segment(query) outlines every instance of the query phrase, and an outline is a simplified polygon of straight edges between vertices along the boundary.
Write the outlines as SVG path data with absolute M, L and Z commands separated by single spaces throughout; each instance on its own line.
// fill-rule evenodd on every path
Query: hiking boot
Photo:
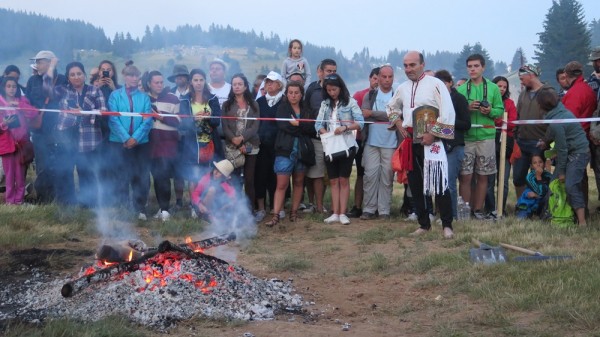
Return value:
M 380 214 L 378 218 L 379 220 L 383 220 L 387 221 L 391 219 L 391 216 L 388 214 Z
M 373 220 L 377 218 L 377 216 L 373 213 L 367 212 L 363 212 L 361 216 L 360 217 L 361 220 Z
M 347 213 L 347 216 L 350 218 L 358 218 L 363 214 L 362 209 L 355 206 Z

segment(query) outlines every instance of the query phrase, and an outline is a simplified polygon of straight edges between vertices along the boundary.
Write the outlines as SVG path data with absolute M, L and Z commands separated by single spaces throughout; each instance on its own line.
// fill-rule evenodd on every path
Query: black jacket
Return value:
M 454 88 L 451 88 L 450 96 L 456 113 L 455 122 L 454 139 L 443 139 L 446 146 L 446 151 L 450 152 L 454 147 L 459 146 L 465 146 L 464 137 L 465 132 L 471 128 L 470 112 L 468 104 L 467 99 Z
M 278 129 L 275 146 L 275 155 L 289 157 L 293 149 L 295 139 L 301 136 L 312 136 L 315 132 L 314 126 L 315 124 L 314 120 L 311 122 L 301 121 L 299 126 L 294 126 L 288 121 L 277 121 Z M 296 118 L 293 110 L 290 104 L 285 99 L 280 105 L 277 111 L 277 118 L 285 118 L 287 119 L 292 117 Z M 311 116 L 309 108 L 302 108 L 300 115 L 300 119 L 310 119 Z
M 273 148 L 275 143 L 276 136 L 278 131 L 277 122 L 273 120 L 261 120 L 259 127 L 258 133 L 260 140 L 261 145 L 266 146 Z M 278 109 L 281 104 L 283 97 L 273 106 L 271 108 L 268 104 L 265 96 L 262 96 L 256 100 L 259 107 L 260 113 L 260 118 L 275 118 Z

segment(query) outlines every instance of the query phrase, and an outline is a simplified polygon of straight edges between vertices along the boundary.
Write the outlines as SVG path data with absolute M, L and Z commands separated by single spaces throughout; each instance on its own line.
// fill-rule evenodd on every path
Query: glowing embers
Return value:
M 199 253 L 204 253 L 204 249 L 197 243 L 199 242 L 194 242 L 191 237 L 186 237 L 185 242 L 191 250 L 192 249 L 194 252 Z

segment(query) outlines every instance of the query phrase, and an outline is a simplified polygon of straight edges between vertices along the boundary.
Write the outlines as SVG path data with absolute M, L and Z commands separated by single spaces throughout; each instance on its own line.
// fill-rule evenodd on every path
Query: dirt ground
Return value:
M 174 336 L 242 336 L 246 333 L 258 336 L 429 336 L 470 335 L 477 326 L 471 323 L 487 305 L 474 302 L 465 295 L 449 291 L 444 280 L 447 275 L 434 271 L 419 273 L 400 267 L 409 260 L 419 256 L 419 252 L 456 252 L 466 247 L 453 240 L 444 240 L 438 227 L 424 238 L 415 239 L 406 235 L 416 228 L 417 224 L 396 219 L 368 221 L 354 220 L 351 225 L 345 226 L 340 224 L 326 225 L 313 215 L 293 224 L 284 219 L 279 226 L 272 228 L 260 227 L 257 237 L 246 247 L 233 247 L 238 251 L 236 263 L 261 278 L 292 279 L 296 290 L 308 304 L 304 313 L 283 313 L 274 320 L 247 323 L 198 320 L 182 322 L 168 333 Z M 34 251 L 14 257 L 14 262 L 4 281 L 19 279 L 19 261 L 25 264 L 37 263 L 42 270 L 50 270 L 57 266 L 62 266 L 53 273 L 76 275 L 81 265 L 93 259 L 90 247 L 97 247 L 99 242 L 94 239 L 72 240 L 57 247 L 43 247 L 53 256 L 49 264 L 38 262 L 47 260 Z M 390 230 L 401 230 L 401 235 L 384 243 L 360 244 L 357 235 L 382 226 Z M 305 269 L 278 271 L 273 269 L 273 261 L 286 256 L 306 261 L 311 265 Z M 390 265 L 374 272 L 369 262 L 375 253 L 385 257 Z M 138 227 L 141 237 L 150 240 L 151 234 L 146 228 Z M 478 330 L 477 335 L 495 335 Z

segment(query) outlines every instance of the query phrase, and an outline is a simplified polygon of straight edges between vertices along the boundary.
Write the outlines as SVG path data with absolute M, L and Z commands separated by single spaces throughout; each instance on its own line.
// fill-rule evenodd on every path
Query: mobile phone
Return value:
M 109 75 L 109 71 L 102 71 L 102 77 L 106 78 L 110 77 Z

